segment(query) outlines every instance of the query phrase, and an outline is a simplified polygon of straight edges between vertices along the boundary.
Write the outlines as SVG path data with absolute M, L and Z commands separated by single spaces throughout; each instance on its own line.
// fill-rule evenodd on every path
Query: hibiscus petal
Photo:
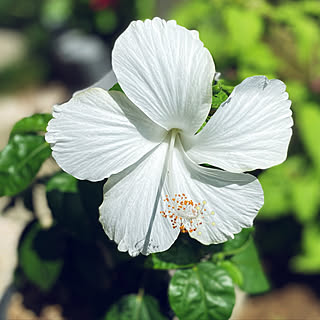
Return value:
M 132 22 L 126 30 L 120 35 L 115 44 L 112 54 L 112 61 L 113 69 L 120 85 L 130 100 L 134 103 L 154 121 L 166 129 L 178 128 L 194 134 L 205 120 L 210 108 L 212 97 L 211 86 L 215 70 L 214 63 L 208 50 L 203 47 L 203 43 L 197 38 L 197 33 L 180 26 L 174 21 L 167 22 L 158 18 L 151 20 Z
M 98 88 L 91 88 L 75 95 L 72 99 L 63 105 L 55 106 L 53 114 L 54 118 L 49 123 L 47 128 L 46 139 L 51 145 L 53 157 L 62 169 L 79 179 L 85 179 L 93 181 L 101 180 L 124 169 L 137 161 L 165 138 L 167 132 L 153 122 L 126 98 L 122 92 L 108 92 Z
M 181 216 L 188 214 L 188 211 L 183 204 L 183 200 L 195 204 L 193 212 L 189 209 L 189 214 L 193 215 L 191 232 L 189 231 L 190 236 L 207 245 L 211 244 L 224 242 L 235 234 L 240 232 L 242 228 L 251 227 L 254 219 L 263 204 L 263 191 L 259 182 L 255 177 L 249 174 L 237 173 L 232 173 L 215 169 L 203 167 L 195 164 L 184 152 L 181 145 L 177 142 L 178 148 L 174 152 L 169 183 L 171 191 L 169 198 L 174 197 L 178 197 L 182 198 L 182 208 L 174 213 L 185 227 L 188 225 L 190 231 L 190 223 L 185 219 L 180 220 Z M 198 217 L 194 216 L 196 211 L 198 212 Z
M 158 252 L 166 250 L 171 246 L 176 239 L 179 233 L 178 229 L 173 229 L 169 221 L 161 216 L 160 212 L 163 207 L 163 202 L 158 202 L 165 192 L 162 188 L 166 172 L 165 164 L 166 160 L 168 144 L 163 142 L 152 151 L 130 167 L 119 173 L 110 177 L 106 183 L 104 189 L 104 199 L 100 209 L 100 220 L 107 235 L 118 244 L 119 251 L 129 251 L 130 256 L 135 256 L 141 253 L 146 255 L 154 252 Z
M 229 98 L 218 109 L 200 133 L 192 137 L 184 136 L 183 143 L 188 154 L 196 163 L 207 163 L 232 172 L 239 172 L 250 171 L 258 168 L 263 169 L 279 164 L 286 159 L 288 146 L 292 133 L 292 113 L 290 109 L 291 103 L 288 97 L 284 83 L 277 79 L 269 80 L 263 76 L 255 76 L 246 79 L 234 89 Z

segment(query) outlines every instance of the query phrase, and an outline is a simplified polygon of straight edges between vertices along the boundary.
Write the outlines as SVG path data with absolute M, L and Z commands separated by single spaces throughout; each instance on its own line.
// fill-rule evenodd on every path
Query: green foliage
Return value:
M 187 320 L 195 319 L 204 320 L 227 319 L 230 317 L 235 301 L 235 297 L 232 279 L 224 269 L 209 262 L 202 262 L 191 269 L 183 270 L 177 270 L 174 275 L 170 283 L 169 290 L 169 298 L 171 307 L 179 318 Z
M 293 258 L 291 262 L 293 269 L 298 272 L 309 273 L 307 274 L 319 273 L 320 267 L 320 258 L 319 254 L 320 250 L 320 227 L 316 224 L 312 224 L 314 225 L 309 225 L 304 229 L 302 243 L 303 249 L 302 253 Z
M 7 195 L 14 195 L 22 191 L 31 183 L 44 161 L 50 156 L 51 152 L 50 146 L 44 141 L 44 137 L 33 135 L 23 135 L 17 134 L 12 138 L 4 149 L 0 152 L 0 196 Z
M 48 26 L 52 26 L 52 27 L 61 25 L 67 21 L 70 17 L 72 13 L 73 5 L 73 4 L 72 0 L 45 0 L 42 9 L 41 17 L 44 24 Z
M 232 239 L 229 240 L 223 244 L 221 252 L 218 252 L 212 256 L 212 261 L 216 263 L 221 267 L 226 270 L 234 282 L 236 284 L 243 290 L 248 293 L 253 294 L 261 293 L 267 291 L 270 287 L 262 269 L 256 248 L 251 235 L 254 228 L 247 228 L 249 229 L 244 229 Z
M 223 244 L 223 251 L 226 252 L 224 253 L 229 255 L 232 254 L 237 253 L 239 249 L 242 249 L 247 243 L 250 239 L 250 236 L 253 231 L 253 228 L 248 228 L 244 229 L 241 229 L 243 230 L 239 233 L 235 235 L 234 239 L 231 239 L 224 243 Z
M 157 300 L 151 296 L 145 295 L 129 295 L 124 297 L 112 306 L 110 310 L 105 317 L 104 320 L 162 320 L 167 319 L 160 313 Z
M 301 175 L 304 164 L 304 159 L 299 157 L 292 157 L 284 163 L 279 166 L 274 167 L 269 169 L 260 175 L 259 179 L 261 183 L 264 188 L 264 193 L 265 201 L 264 205 L 261 210 L 260 216 L 261 218 L 270 219 L 278 217 L 282 215 L 290 214 L 289 213 L 292 207 L 292 200 L 291 187 L 292 183 L 294 183 L 297 176 Z
M 318 139 L 320 135 L 320 109 L 318 104 L 312 103 L 305 103 L 303 107 L 297 110 L 298 119 L 297 117 L 297 125 L 301 133 L 301 137 L 305 147 L 309 154 L 315 167 L 320 171 L 320 152 L 319 143 Z
M 210 255 L 221 250 L 221 245 L 217 245 L 203 246 L 196 241 L 191 239 L 187 236 L 180 235 L 177 240 L 170 249 L 164 252 L 152 254 L 147 258 L 146 263 L 146 267 L 155 269 L 170 270 L 168 269 L 188 268 L 193 266 L 197 263 L 205 256 L 209 254 Z
M 64 246 L 63 239 L 60 238 L 55 228 L 47 229 L 43 229 L 38 222 L 34 222 L 26 229 L 22 238 L 18 249 L 19 263 L 23 271 L 29 280 L 40 288 L 41 290 L 46 291 L 50 290 L 55 284 L 61 272 L 63 265 L 63 259 L 60 257 Z
M 181 240 L 181 236 L 172 247 L 168 250 L 164 252 L 152 254 L 147 258 L 146 263 L 146 267 L 150 267 L 156 269 L 161 269 L 165 270 L 181 268 L 187 268 L 193 266 L 199 260 L 199 256 L 197 254 L 193 249 L 190 241 L 184 241 L 185 239 Z
M 240 288 L 247 292 L 251 294 L 255 294 L 264 292 L 270 289 L 269 284 L 265 276 L 259 260 L 258 254 L 253 241 L 250 239 L 248 243 L 244 249 L 240 252 L 232 257 L 231 260 L 238 268 L 242 274 L 243 278 L 243 282 L 241 283 Z
M 226 260 L 218 262 L 218 266 L 224 269 L 232 279 L 233 283 L 240 287 L 244 286 L 243 285 L 243 275 L 239 268 L 233 263 L 229 260 Z
M 223 11 L 224 15 L 224 19 L 226 27 L 228 34 L 228 42 L 230 42 L 230 51 L 234 54 L 238 54 L 240 49 L 240 54 L 244 55 L 248 53 L 253 46 L 260 40 L 263 33 L 263 23 L 261 17 L 254 11 L 250 11 L 245 8 L 242 8 L 234 6 L 226 6 Z M 233 22 L 237 21 L 237 23 Z
M 103 34 L 109 34 L 115 31 L 118 24 L 118 19 L 116 13 L 112 10 L 104 10 L 96 13 L 95 19 L 95 23 L 98 30 Z
M 316 220 L 320 203 L 320 183 L 318 178 L 311 173 L 309 173 L 301 177 L 297 178 L 296 177 L 294 182 L 291 186 L 292 190 L 292 208 L 297 219 L 299 221 L 302 223 L 306 223 L 311 222 Z
M 16 123 L 11 132 L 9 141 L 5 148 L 0 153 L 0 196 L 6 195 L 9 196 L 16 195 L 30 185 L 44 161 L 51 155 L 51 150 L 49 144 L 46 143 L 43 136 L 36 134 L 44 131 L 51 116 L 46 114 L 34 114 L 36 115 L 22 119 Z
M 233 86 L 225 85 L 223 81 L 218 81 L 213 85 L 212 90 L 213 95 L 212 102 L 212 108 L 218 108 L 228 97 L 231 93 L 234 87 Z
M 13 127 L 11 131 L 10 138 L 12 138 L 15 134 L 19 134 L 34 133 L 42 132 L 44 133 L 48 124 L 49 120 L 51 120 L 52 116 L 51 114 L 33 114 L 32 116 L 26 117 L 17 122 Z
M 43 81 L 47 76 L 47 67 L 42 59 L 37 59 L 34 57 L 26 58 L 24 57 L 20 62 L 20 60 L 8 65 L 4 66 L 0 69 L 0 92 L 10 92 L 19 88 L 24 87 L 28 87 L 36 85 L 43 82 Z
M 66 192 L 75 193 L 77 192 L 77 180 L 72 176 L 68 174 L 63 172 L 59 172 L 50 179 L 47 183 L 46 189 L 48 193 L 55 190 L 62 192 Z
M 173 312 L 181 319 L 226 319 L 230 317 L 234 303 L 234 284 L 250 294 L 262 293 L 270 288 L 260 263 L 257 250 L 252 239 L 252 229 L 245 229 L 234 238 L 220 245 L 204 246 L 183 234 L 168 251 L 144 257 L 131 258 L 125 253 L 118 252 L 115 245 L 106 238 L 98 221 L 98 208 L 102 201 L 102 182 L 79 181 L 65 173 L 61 172 L 45 179 L 47 199 L 54 221 L 53 227 L 44 230 L 36 221 L 27 227 L 20 241 L 19 250 L 19 267 L 27 280 L 43 291 L 49 291 L 60 286 L 64 293 L 68 292 L 71 298 L 80 292 L 93 306 L 96 313 L 88 318 L 97 319 L 159 319 L 172 318 Z M 265 193 L 265 204 L 259 215 L 261 224 L 292 214 L 302 228 L 301 249 L 291 261 L 291 268 L 297 272 L 319 273 L 320 269 L 319 251 L 320 235 L 319 223 L 320 189 L 320 157 L 318 145 L 320 122 L 318 90 L 317 80 L 320 74 L 319 25 L 320 8 L 317 1 L 222 1 L 186 0 L 171 16 L 188 29 L 197 29 L 206 47 L 211 51 L 222 77 L 234 85 L 247 76 L 260 74 L 283 79 L 288 85 L 288 90 L 292 99 L 295 118 L 294 136 L 290 151 L 292 155 L 285 163 L 258 174 Z M 92 12 L 87 1 L 76 3 L 72 0 L 66 2 L 47 0 L 26 6 L 19 0 L 14 9 L 15 15 L 20 21 L 28 21 L 28 34 L 34 38 L 35 48 L 41 48 L 47 40 L 47 30 L 43 33 L 38 23 L 33 22 L 35 16 L 39 16 L 46 28 L 62 25 L 69 27 L 75 25 L 90 32 L 95 31 L 105 38 L 116 32 L 120 23 L 124 21 L 123 28 L 129 20 L 125 13 L 134 10 L 140 18 L 152 17 L 155 1 L 120 1 L 124 9 L 121 14 L 112 8 Z M 23 190 L 27 200 L 32 196 L 31 184 L 42 163 L 50 154 L 50 148 L 42 136 L 51 115 L 35 115 L 17 122 L 11 133 L 9 143 L 0 154 L 0 195 L 15 195 Z M 207 120 L 228 97 L 234 87 L 219 79 L 212 87 L 212 108 Z M 274 230 L 268 230 L 266 241 L 275 248 L 276 241 L 271 239 Z M 30 73 L 13 69 L 14 77 L 28 77 Z M 5 84 L 8 75 L 0 73 L 0 80 Z M 35 63 L 22 69 L 34 71 Z M 7 1 L 1 7 L 14 6 Z M 169 285 L 169 302 L 165 297 Z M 111 89 L 122 90 L 118 84 Z M 286 238 L 286 227 L 281 234 Z
M 94 234 L 96 231 L 96 227 L 98 220 L 97 212 L 86 210 L 83 201 L 84 201 L 78 187 L 77 180 L 73 177 L 64 172 L 60 172 L 49 180 L 47 184 L 47 199 L 49 207 L 55 220 L 61 227 L 74 236 L 86 241 L 92 241 L 94 238 Z M 102 197 L 102 191 L 95 188 L 96 193 Z M 102 186 L 98 184 L 96 187 L 100 186 L 102 189 Z M 96 195 L 92 195 L 95 200 Z M 88 194 L 92 194 L 90 191 Z
M 136 0 L 135 3 L 136 10 L 137 14 L 137 18 L 141 20 L 150 19 L 152 19 L 154 16 L 156 5 L 156 1 L 154 0 L 147 0 L 149 1 L 141 0 Z

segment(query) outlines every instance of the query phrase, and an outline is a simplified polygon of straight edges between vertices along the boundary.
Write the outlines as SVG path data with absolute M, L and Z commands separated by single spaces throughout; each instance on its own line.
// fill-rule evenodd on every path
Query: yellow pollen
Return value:
M 203 233 L 200 231 L 199 230 L 198 235 L 201 235 Z
M 204 201 L 202 202 L 204 206 L 207 202 L 205 201 Z
M 200 207 L 198 206 L 195 208 L 198 210 L 200 210 Z
M 211 211 L 211 215 L 214 215 L 216 213 L 213 211 Z
M 215 222 L 210 223 L 213 225 L 211 226 L 215 226 Z

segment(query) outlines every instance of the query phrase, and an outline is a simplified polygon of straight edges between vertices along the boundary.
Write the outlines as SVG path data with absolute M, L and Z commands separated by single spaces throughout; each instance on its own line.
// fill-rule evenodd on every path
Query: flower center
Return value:
M 197 230 L 203 223 L 204 216 L 207 212 L 205 205 L 208 203 L 204 200 L 201 204 L 200 202 L 195 202 L 187 197 L 184 193 L 180 194 L 176 194 L 170 198 L 168 194 L 164 200 L 167 209 L 160 212 L 164 218 L 169 219 L 171 223 L 173 228 L 180 228 L 181 233 L 191 233 Z M 210 214 L 215 214 L 212 210 Z

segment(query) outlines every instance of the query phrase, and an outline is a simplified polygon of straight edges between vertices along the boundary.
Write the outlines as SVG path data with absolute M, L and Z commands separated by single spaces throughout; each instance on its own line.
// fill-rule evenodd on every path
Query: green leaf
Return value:
M 227 272 L 232 279 L 235 285 L 242 286 L 243 284 L 243 276 L 240 270 L 235 264 L 228 260 L 225 260 L 218 263 L 219 268 L 220 267 L 227 271 Z
M 249 243 L 245 249 L 231 258 L 231 262 L 232 262 L 238 267 L 241 272 L 243 276 L 243 282 L 240 288 L 247 292 L 251 294 L 256 294 L 264 292 L 270 289 L 270 287 L 263 270 L 259 260 L 258 254 L 256 248 L 252 239 L 251 239 Z
M 47 192 L 54 191 L 52 190 L 57 190 L 61 192 L 65 192 L 76 193 L 77 191 L 77 179 L 70 175 L 64 172 L 59 172 L 50 179 L 47 184 L 46 188 Z
M 235 233 L 234 239 L 231 239 L 224 243 L 223 244 L 223 249 L 224 253 L 229 254 L 233 254 L 233 252 L 240 249 L 244 246 L 245 246 L 248 240 L 254 229 L 255 228 L 244 228 L 240 233 L 236 234 Z
M 252 227 L 253 228 L 248 228 L 242 229 L 242 231 L 234 236 L 234 239 L 231 239 L 222 244 L 222 250 L 218 251 L 212 255 L 212 260 L 214 263 L 218 263 L 222 261 L 227 257 L 229 257 L 245 250 L 249 243 L 251 238 L 250 237 L 251 233 L 253 232 L 254 228 Z
M 29 280 L 40 288 L 41 290 L 46 291 L 50 290 L 56 282 L 61 272 L 63 265 L 62 253 L 63 251 L 63 240 L 54 228 L 46 230 L 42 229 L 39 223 L 35 222 L 28 226 L 23 235 L 18 249 L 19 263 L 23 271 Z
M 164 252 L 156 253 L 152 254 L 146 259 L 145 266 L 147 267 L 151 267 L 155 269 L 171 269 L 184 268 L 192 266 L 198 262 L 199 257 L 193 249 L 188 239 L 183 239 L 180 236 L 178 239 L 170 249 Z
M 171 307 L 179 318 L 185 320 L 219 320 L 230 318 L 235 301 L 234 289 L 232 280 L 228 274 L 224 269 L 209 262 L 204 262 L 199 264 L 191 269 L 181 270 L 177 270 L 170 282 L 169 289 L 169 299 Z
M 149 268 L 166 270 L 170 269 L 188 268 L 196 264 L 205 256 L 221 250 L 221 245 L 214 245 L 204 246 L 197 241 L 187 236 L 180 235 L 177 240 L 170 249 L 164 252 L 156 253 L 152 254 L 146 258 L 145 266 Z
M 6 195 L 10 196 L 15 195 L 25 189 L 32 181 L 36 175 L 42 164 L 51 154 L 51 150 L 49 144 L 46 143 L 43 136 L 31 135 L 25 135 L 15 134 L 9 141 L 7 145 L 0 153 L 0 196 Z
M 214 85 L 213 84 L 212 91 L 213 96 L 212 103 L 212 108 L 218 108 L 223 102 L 227 100 L 228 97 L 231 93 L 234 87 L 232 86 L 225 85 L 224 86 L 223 81 L 218 81 L 218 83 Z
M 32 133 L 45 132 L 49 121 L 52 117 L 52 115 L 50 114 L 34 114 L 34 115 L 27 117 L 24 118 L 17 122 L 13 127 L 10 134 L 10 139 L 16 134 Z
M 96 232 L 96 227 L 98 224 L 98 208 L 96 208 L 96 212 L 86 209 L 83 203 L 83 197 L 89 197 L 93 196 L 89 192 L 82 197 L 78 191 L 78 183 L 76 179 L 64 172 L 60 172 L 50 179 L 47 184 L 47 199 L 50 210 L 51 209 L 53 217 L 58 225 L 77 238 L 84 241 L 94 241 Z M 102 185 L 97 185 L 100 186 L 102 191 Z
M 150 296 L 130 295 L 126 295 L 121 300 L 114 304 L 106 315 L 104 320 L 162 320 L 167 319 L 160 313 L 157 300 Z

